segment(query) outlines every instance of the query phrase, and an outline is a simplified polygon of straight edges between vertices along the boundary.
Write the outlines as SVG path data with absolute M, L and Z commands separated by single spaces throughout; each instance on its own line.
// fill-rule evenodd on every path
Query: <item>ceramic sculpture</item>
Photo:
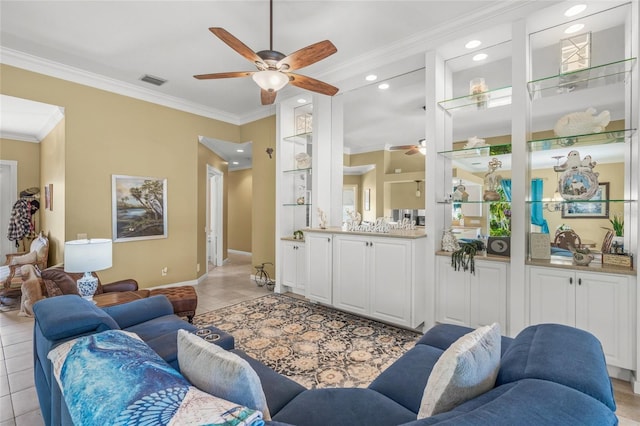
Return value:
M 609 123 L 610 121 L 610 113 L 606 110 L 596 116 L 596 110 L 593 108 L 589 108 L 583 112 L 576 112 L 568 114 L 560 118 L 554 126 L 554 131 L 556 135 L 561 137 L 597 133 L 602 132 Z
M 460 246 L 457 239 L 451 230 L 444 230 L 441 242 L 441 247 L 442 251 L 450 252 L 454 252 L 460 249 Z
M 484 201 L 500 201 L 500 195 L 497 191 L 498 187 L 501 183 L 502 178 L 501 175 L 497 174 L 497 169 L 502 167 L 502 162 L 496 158 L 493 158 L 488 164 L 488 171 L 485 175 L 484 179 L 484 183 L 486 188 L 484 191 L 483 198 Z
M 311 157 L 306 153 L 302 152 L 297 154 L 296 154 L 295 158 L 296 162 L 296 167 L 299 169 L 303 169 L 310 168 L 311 166 Z
M 318 212 L 319 224 L 320 229 L 326 229 L 327 225 L 327 218 L 325 213 L 322 209 L 318 208 L 317 211 Z

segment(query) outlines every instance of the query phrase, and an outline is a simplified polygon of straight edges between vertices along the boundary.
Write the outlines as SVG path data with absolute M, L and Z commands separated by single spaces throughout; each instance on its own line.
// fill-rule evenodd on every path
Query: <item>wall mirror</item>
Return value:
M 425 89 L 425 72 L 423 67 L 388 79 L 381 79 L 343 94 L 344 116 L 344 188 L 356 188 L 357 208 L 364 220 L 373 220 L 383 216 L 391 219 L 401 211 L 407 210 L 411 216 L 424 218 L 425 198 L 424 174 L 425 168 L 424 145 L 425 113 L 424 109 Z M 364 210 L 364 194 L 369 189 L 369 210 Z M 420 192 L 416 190 L 416 180 L 422 181 Z

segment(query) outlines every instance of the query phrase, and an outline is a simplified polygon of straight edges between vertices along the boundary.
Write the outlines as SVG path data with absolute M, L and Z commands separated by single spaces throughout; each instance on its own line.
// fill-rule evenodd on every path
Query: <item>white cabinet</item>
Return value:
M 345 235 L 336 235 L 334 239 L 333 256 L 334 265 L 333 278 L 334 306 L 348 311 L 405 326 L 415 326 L 411 320 L 411 310 L 413 251 L 411 241 L 406 239 Z
M 282 241 L 282 256 L 281 281 L 282 285 L 289 287 L 293 293 L 305 295 L 306 271 L 306 253 L 304 241 Z
M 472 327 L 477 327 L 498 322 L 501 326 L 503 334 L 506 334 L 507 326 L 507 287 L 508 263 L 496 261 L 485 261 L 475 258 L 475 274 L 470 273 L 470 271 L 454 270 L 449 256 L 438 256 L 436 264 L 437 269 L 436 292 L 436 318 L 438 322 L 454 324 Z
M 313 300 L 329 304 L 343 310 L 402 326 L 415 328 L 424 322 L 425 311 L 425 268 L 426 238 L 405 238 L 375 235 L 361 235 L 338 231 L 333 233 L 307 231 L 305 235 L 307 247 L 307 297 Z
M 633 323 L 635 319 L 634 312 L 636 290 L 628 275 L 621 275 L 576 271 L 553 268 L 529 267 L 529 324 L 548 323 L 559 323 L 583 329 L 595 335 L 601 342 L 609 365 L 630 369 L 634 369 L 633 357 L 634 331 Z
M 333 300 L 332 291 L 332 235 L 324 233 L 314 233 L 305 231 L 306 257 L 306 269 L 307 273 L 306 288 L 306 297 L 311 300 L 331 305 Z

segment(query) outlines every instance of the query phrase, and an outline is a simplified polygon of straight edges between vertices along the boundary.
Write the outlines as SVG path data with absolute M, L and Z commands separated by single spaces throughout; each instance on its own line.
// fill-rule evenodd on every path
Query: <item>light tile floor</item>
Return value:
M 0 341 L 2 350 L 0 352 L 0 426 L 39 426 L 43 425 L 33 380 L 32 331 L 34 319 L 17 316 L 17 311 L 0 312 Z M 197 314 L 203 313 L 264 295 L 270 292 L 265 288 L 256 286 L 250 277 L 254 270 L 249 255 L 229 253 L 229 263 L 210 271 L 206 280 L 196 287 L 198 294 L 198 303 Z M 614 386 L 621 426 L 640 426 L 640 396 L 632 393 L 629 384 L 615 379 Z

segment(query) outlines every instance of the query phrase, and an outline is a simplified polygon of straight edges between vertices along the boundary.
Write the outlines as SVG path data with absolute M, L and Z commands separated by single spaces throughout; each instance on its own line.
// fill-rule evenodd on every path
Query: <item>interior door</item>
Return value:
M 17 161 L 0 160 L 0 250 L 0 264 L 4 264 L 6 259 L 6 254 L 16 252 L 14 242 L 7 240 L 7 231 L 12 208 L 17 200 Z

